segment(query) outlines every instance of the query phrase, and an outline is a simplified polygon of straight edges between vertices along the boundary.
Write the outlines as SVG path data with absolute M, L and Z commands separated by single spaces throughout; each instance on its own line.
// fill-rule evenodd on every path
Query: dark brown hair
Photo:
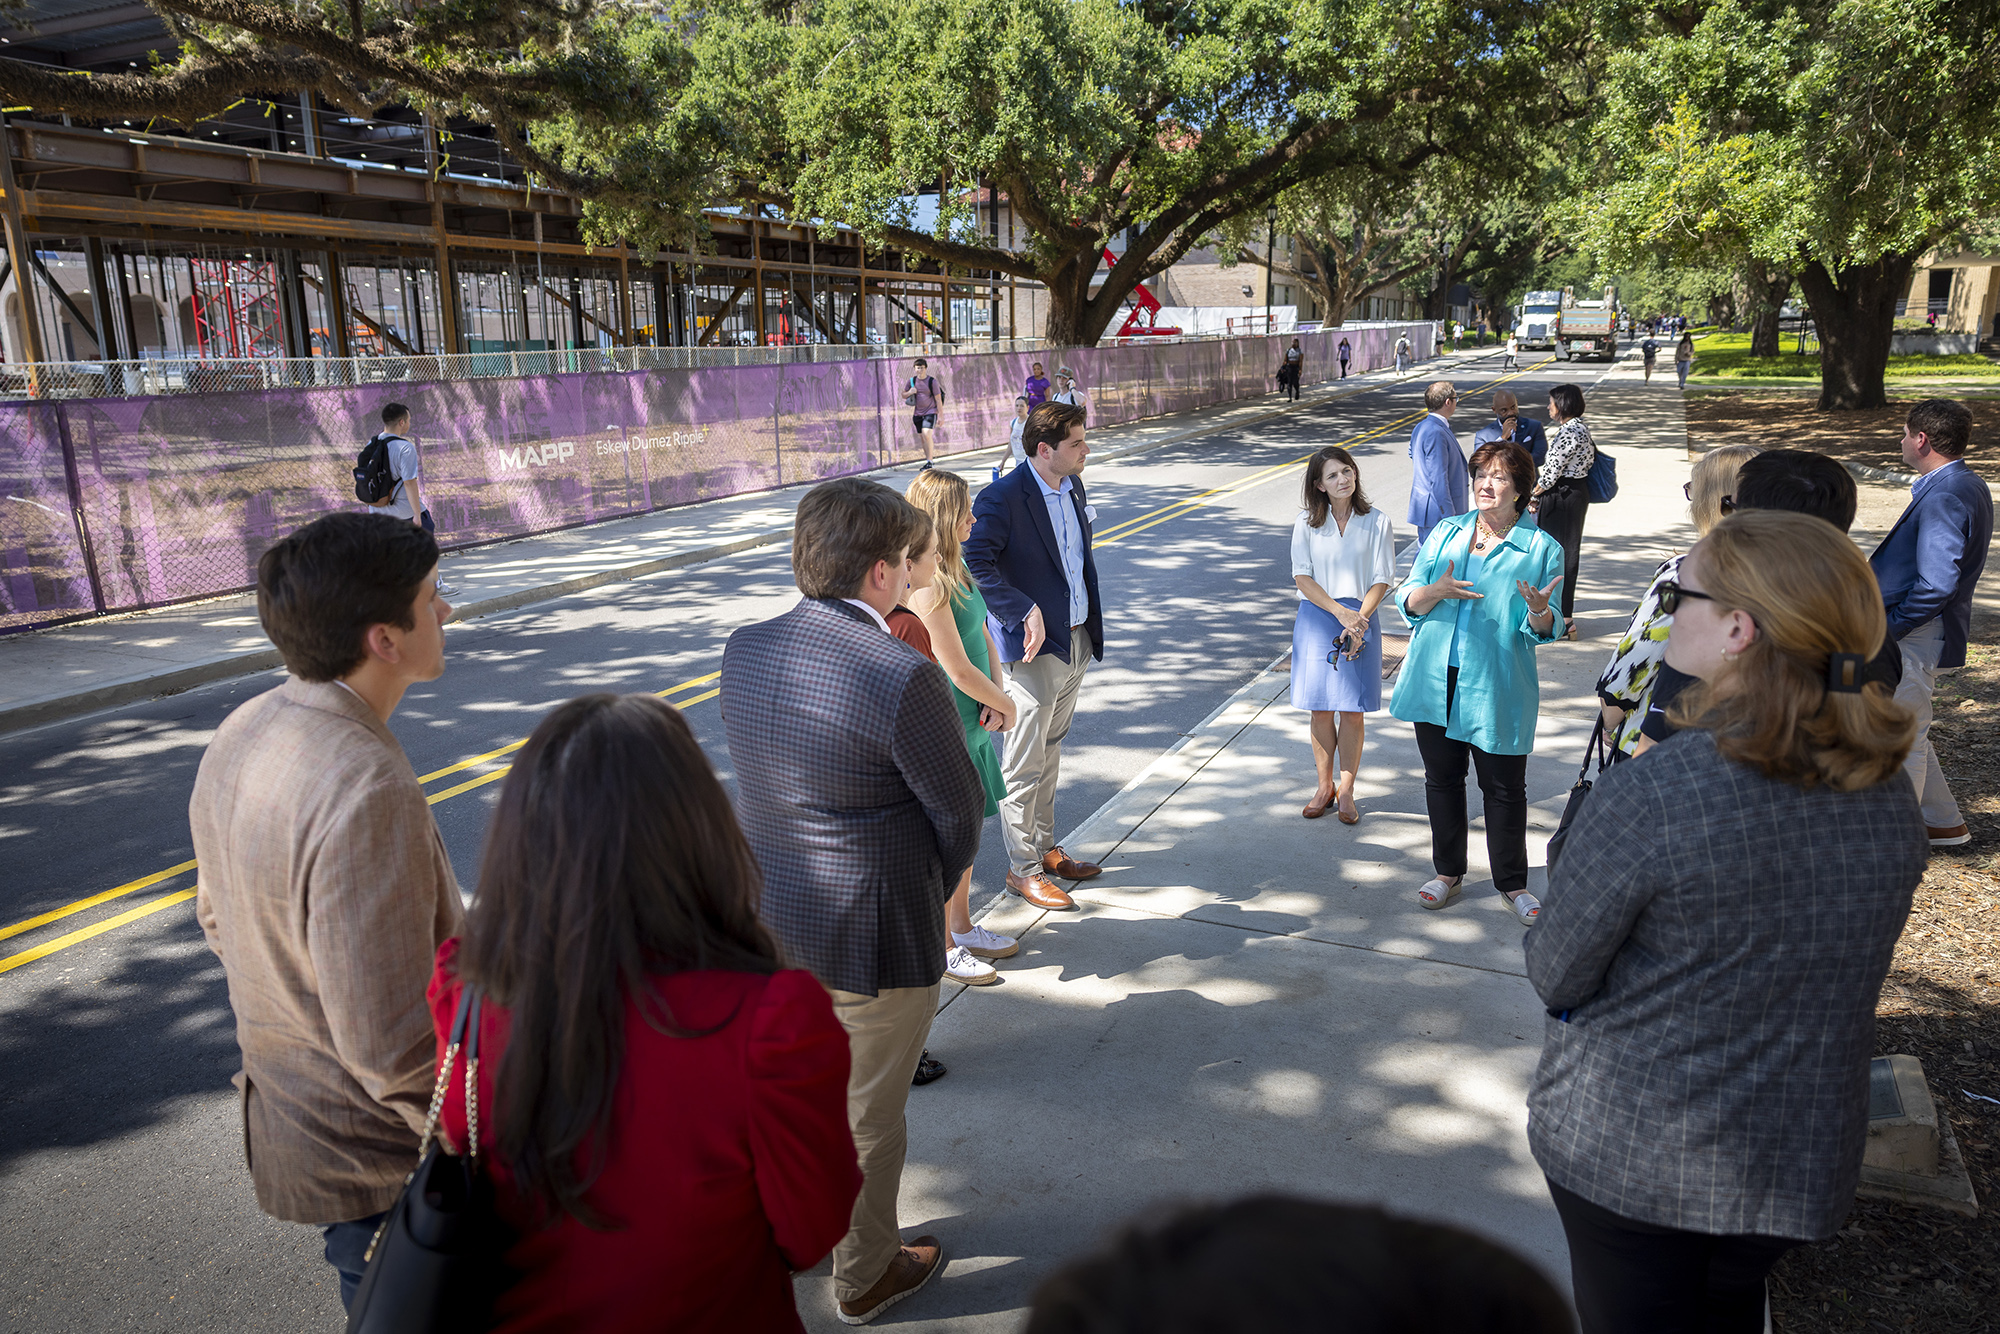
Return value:
M 380 414 L 381 420 L 386 427 L 394 428 L 398 422 L 405 421 L 411 417 L 411 411 L 407 406 L 399 402 L 393 402 L 384 406 Z
M 1586 410 L 1586 400 L 1580 387 L 1572 383 L 1554 385 L 1549 391 L 1549 397 L 1556 410 L 1565 421 L 1582 417 Z
M 1536 480 L 1536 470 L 1531 453 L 1519 443 L 1495 440 L 1474 449 L 1468 464 L 1468 476 L 1474 480 L 1489 463 L 1498 462 L 1505 467 L 1517 492 L 1516 505 L 1517 514 L 1525 511 Z
M 1899 771 L 1914 737 L 1914 718 L 1880 682 L 1869 682 L 1857 693 L 1827 691 L 1830 654 L 1846 652 L 1873 659 L 1887 634 L 1883 600 L 1869 564 L 1850 540 L 1828 522 L 1806 514 L 1772 510 L 1740 510 L 1720 521 L 1689 553 L 1717 611 L 1743 610 L 1755 623 L 1759 632 L 1723 678 L 1728 692 L 1719 695 L 1707 679 L 1686 690 L 1668 711 L 1671 722 L 1711 730 L 1719 753 L 1777 779 L 1808 789 L 1822 782 L 1836 790 L 1852 791 L 1878 784 Z
M 1398 1331 L 1460 1330 L 1482 1334 L 1567 1334 L 1574 1328 L 1567 1304 L 1547 1279 L 1517 1253 L 1448 1224 L 1397 1217 L 1377 1207 L 1265 1195 L 1229 1203 L 1189 1207 L 1130 1226 L 1098 1252 L 1072 1261 L 1043 1282 L 1034 1295 L 1024 1334 L 1237 1334 L 1334 1329 L 1350 1334 L 1393 1334 Z
M 459 976 L 509 1011 L 512 1030 L 495 1079 L 497 1150 L 547 1224 L 567 1213 L 594 1227 L 618 1223 L 597 1216 L 584 1200 L 611 1151 L 614 1134 L 649 1134 L 645 1125 L 612 1126 L 625 1046 L 628 1001 L 655 1030 L 686 1037 L 656 985 L 657 978 L 708 969 L 768 974 L 782 966 L 781 950 L 756 915 L 762 878 L 729 800 L 680 712 L 653 696 L 593 694 L 561 704 L 537 726 L 506 778 L 482 854 L 479 886 L 456 965 Z
M 1022 440 L 1024 451 L 1029 459 L 1036 458 L 1040 444 L 1061 445 L 1072 427 L 1083 425 L 1086 418 L 1085 409 L 1075 405 L 1047 400 L 1032 410 L 1023 429 Z
M 1324 524 L 1331 509 L 1330 497 L 1315 484 L 1325 464 L 1330 461 L 1342 463 L 1354 472 L 1355 484 L 1350 500 L 1353 512 L 1359 516 L 1369 513 L 1372 507 L 1363 490 L 1358 465 L 1351 454 L 1337 446 L 1325 446 L 1316 452 L 1308 462 L 1303 484 L 1303 506 L 1307 512 L 1308 526 L 1317 529 Z
M 1969 445 L 1973 416 L 1963 403 L 1946 399 L 1929 399 L 1912 406 L 1906 418 L 1906 429 L 1925 434 L 1929 445 L 1935 452 L 1950 459 L 1962 457 Z
M 792 562 L 797 586 L 806 597 L 826 599 L 854 596 L 877 561 L 899 561 L 920 533 L 925 517 L 891 488 L 865 479 L 846 478 L 820 484 L 803 496 L 795 516 Z
M 1424 394 L 1425 407 L 1434 411 L 1441 408 L 1448 402 L 1456 401 L 1458 395 L 1451 381 L 1441 380 L 1429 385 Z
M 366 659 L 365 637 L 371 627 L 383 623 L 408 631 L 416 626 L 414 604 L 424 580 L 439 561 L 438 547 L 433 535 L 401 518 L 349 512 L 325 515 L 272 545 L 258 560 L 257 604 L 260 621 L 293 676 L 308 682 L 330 682 L 346 675 Z

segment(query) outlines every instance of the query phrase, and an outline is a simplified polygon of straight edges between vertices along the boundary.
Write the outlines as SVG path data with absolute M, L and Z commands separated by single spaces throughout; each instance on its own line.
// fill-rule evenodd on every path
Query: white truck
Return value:
M 1560 291 L 1537 291 L 1526 293 L 1514 328 L 1522 349 L 1539 350 L 1555 350 L 1562 337 L 1566 293 Z

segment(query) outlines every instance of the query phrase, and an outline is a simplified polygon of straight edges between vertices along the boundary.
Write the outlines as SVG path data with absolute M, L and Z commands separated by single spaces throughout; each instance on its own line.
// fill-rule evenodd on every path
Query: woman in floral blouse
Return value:
M 1659 590 L 1664 583 L 1676 581 L 1683 556 L 1677 553 L 1659 567 L 1597 683 L 1608 743 L 1622 756 L 1631 756 L 1636 745 L 1672 625 L 1672 617 L 1659 610 Z M 1733 445 L 1708 451 L 1695 464 L 1685 488 L 1697 537 L 1704 536 L 1730 509 L 1730 502 L 1742 464 L 1761 451 L 1757 446 Z
M 1564 554 L 1564 578 L 1560 596 L 1565 638 L 1574 639 L 1574 601 L 1580 556 L 1580 542 L 1589 503 L 1587 476 L 1596 458 L 1592 435 L 1582 419 L 1586 400 L 1577 384 L 1561 384 L 1550 389 L 1548 444 L 1536 483 L 1534 501 L 1537 525 L 1560 544 Z

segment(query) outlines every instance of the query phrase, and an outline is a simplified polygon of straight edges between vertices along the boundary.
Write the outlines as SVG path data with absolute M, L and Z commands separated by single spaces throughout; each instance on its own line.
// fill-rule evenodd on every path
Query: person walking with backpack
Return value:
M 1402 374 L 1406 364 L 1412 357 L 1412 345 L 1408 335 L 1404 334 L 1399 337 L 1394 349 L 1394 354 L 1397 374 Z
M 391 402 L 380 411 L 383 428 L 368 441 L 358 457 L 354 472 L 357 496 L 372 512 L 408 521 L 435 537 L 436 525 L 423 499 L 421 461 L 417 446 L 409 436 L 412 414 L 407 405 Z M 441 595 L 454 596 L 458 590 L 440 580 L 438 590 Z
M 1696 357 L 1693 338 L 1684 332 L 1675 348 L 1675 367 L 1677 374 L 1679 388 L 1684 391 L 1691 364 Z
M 929 374 L 927 360 L 919 357 L 913 364 L 913 372 L 905 387 L 903 403 L 912 409 L 914 426 L 925 457 L 923 468 L 928 469 L 933 466 L 934 452 L 934 437 L 939 411 L 944 395 L 943 387 Z

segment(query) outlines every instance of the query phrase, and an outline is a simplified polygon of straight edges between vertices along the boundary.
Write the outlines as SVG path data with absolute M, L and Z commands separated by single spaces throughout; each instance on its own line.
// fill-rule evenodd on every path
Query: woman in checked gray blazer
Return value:
M 1808 515 L 1750 510 L 1727 517 L 1693 548 L 1658 595 L 1673 624 L 1666 661 L 1701 680 L 1675 706 L 1685 730 L 1639 758 L 1605 772 L 1575 821 L 1526 950 L 1529 978 L 1549 1010 L 1545 1046 L 1529 1100 L 1529 1139 L 1565 1225 L 1583 1334 L 1761 1330 L 1766 1273 L 1785 1250 L 1835 1233 L 1851 1205 L 1861 1166 L 1878 994 L 1929 852 L 1924 822 L 1900 766 L 1913 736 L 1913 718 L 1863 672 L 1887 633 L 1880 593 L 1861 554 L 1832 525 Z

